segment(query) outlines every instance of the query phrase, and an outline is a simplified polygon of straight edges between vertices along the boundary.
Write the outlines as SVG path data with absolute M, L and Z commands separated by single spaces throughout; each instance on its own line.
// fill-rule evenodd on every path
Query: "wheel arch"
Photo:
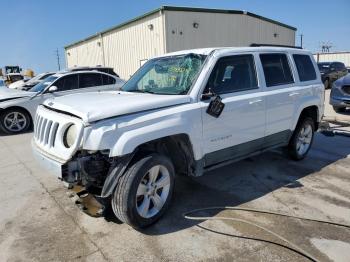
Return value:
M 314 105 L 310 105 L 305 107 L 301 110 L 300 109 L 299 117 L 294 125 L 294 130 L 297 124 L 300 120 L 306 118 L 304 117 L 309 117 L 313 119 L 315 127 L 315 132 L 318 129 L 320 121 L 319 110 L 318 106 Z
M 190 175 L 195 176 L 196 166 L 196 162 L 194 158 L 192 144 L 189 135 L 182 133 L 174 135 L 167 136 L 148 141 L 137 146 L 132 153 L 120 157 L 120 161 L 121 165 L 113 166 L 104 184 L 101 196 L 104 198 L 109 197 L 119 182 L 120 178 L 131 165 L 146 155 L 153 153 L 160 153 L 170 158 L 174 166 L 176 174 Z
M 176 174 L 192 175 L 195 170 L 195 164 L 194 151 L 192 143 L 189 134 L 183 133 L 167 136 L 166 136 L 145 142 L 136 147 L 134 159 L 140 155 L 144 155 L 153 152 L 163 154 L 170 158 L 174 166 Z

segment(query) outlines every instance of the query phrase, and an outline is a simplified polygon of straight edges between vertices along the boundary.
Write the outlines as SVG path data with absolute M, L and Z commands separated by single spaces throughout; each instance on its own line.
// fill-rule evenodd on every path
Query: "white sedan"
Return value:
M 45 72 L 47 73 L 42 73 L 28 80 L 29 81 L 20 80 L 13 83 L 8 86 L 11 89 L 28 90 L 32 87 L 41 82 L 42 82 L 48 77 L 56 73 L 54 72 Z
M 34 116 L 38 105 L 42 103 L 47 99 L 57 96 L 61 96 L 75 93 L 99 91 L 110 90 L 118 90 L 124 83 L 124 81 L 117 77 L 102 72 L 94 71 L 78 71 L 76 72 L 61 72 L 48 77 L 42 82 L 36 85 L 28 91 L 24 91 L 6 88 L 0 88 L 0 130 L 8 134 L 14 134 L 24 132 L 32 128 Z

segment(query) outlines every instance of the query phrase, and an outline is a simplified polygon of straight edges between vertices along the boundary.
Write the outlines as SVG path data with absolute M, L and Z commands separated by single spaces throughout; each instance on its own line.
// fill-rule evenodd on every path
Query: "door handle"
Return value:
M 262 99 L 258 99 L 258 100 L 249 101 L 249 103 L 250 105 L 262 102 Z
M 300 92 L 293 92 L 288 95 L 291 97 L 292 97 L 300 94 L 298 93 Z

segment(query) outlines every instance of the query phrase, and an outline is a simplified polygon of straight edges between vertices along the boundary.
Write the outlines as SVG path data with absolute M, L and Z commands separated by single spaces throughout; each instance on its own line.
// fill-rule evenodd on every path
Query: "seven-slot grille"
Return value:
M 59 125 L 59 123 L 48 119 L 38 114 L 37 114 L 35 119 L 34 126 L 34 138 L 38 144 L 42 145 L 43 146 L 54 147 L 55 143 L 56 136 Z

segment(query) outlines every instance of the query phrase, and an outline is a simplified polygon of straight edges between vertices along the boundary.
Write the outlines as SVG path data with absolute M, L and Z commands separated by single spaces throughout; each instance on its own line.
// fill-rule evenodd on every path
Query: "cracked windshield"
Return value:
M 122 88 L 123 91 L 159 94 L 174 95 L 187 94 L 199 73 L 202 66 L 207 56 L 194 54 L 188 54 L 186 55 L 176 56 L 153 59 L 147 62 Z

